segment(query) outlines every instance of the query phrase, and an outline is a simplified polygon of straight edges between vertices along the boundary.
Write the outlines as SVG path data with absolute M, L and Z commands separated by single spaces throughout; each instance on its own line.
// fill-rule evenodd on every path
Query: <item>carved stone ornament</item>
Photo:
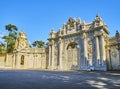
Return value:
M 115 50 L 114 49 L 111 53 L 111 54 L 113 57 L 117 57 L 117 51 Z
M 71 16 L 68 21 L 69 29 L 70 30 L 75 27 L 74 26 L 75 21 Z

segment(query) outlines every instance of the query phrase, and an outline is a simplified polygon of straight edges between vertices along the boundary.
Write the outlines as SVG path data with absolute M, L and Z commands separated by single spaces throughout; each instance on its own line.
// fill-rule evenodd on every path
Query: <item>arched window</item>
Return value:
M 19 64 L 24 65 L 24 55 L 22 55 L 21 58 L 21 63 Z

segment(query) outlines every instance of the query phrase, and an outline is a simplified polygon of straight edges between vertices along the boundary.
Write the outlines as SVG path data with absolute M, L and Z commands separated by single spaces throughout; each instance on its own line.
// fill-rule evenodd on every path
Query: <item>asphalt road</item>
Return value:
M 49 71 L 31 70 L 0 70 L 0 89 L 120 89 L 120 72 L 89 72 L 85 71 L 73 72 L 67 72 Z

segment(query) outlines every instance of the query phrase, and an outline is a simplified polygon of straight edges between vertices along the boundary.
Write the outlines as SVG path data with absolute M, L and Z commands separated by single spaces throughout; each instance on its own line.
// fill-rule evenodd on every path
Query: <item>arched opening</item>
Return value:
M 67 49 L 68 50 L 70 48 L 74 48 L 78 47 L 78 44 L 76 42 L 72 42 L 68 44 Z
M 24 66 L 24 55 L 21 56 L 21 60 L 20 63 L 22 69 Z
M 78 50 L 80 49 L 79 45 L 75 42 L 70 42 L 72 43 L 69 43 L 66 50 L 67 50 L 67 66 L 68 70 L 74 69 L 78 68 L 79 62 L 80 57 L 79 59 L 80 52 L 79 54 L 80 51 Z

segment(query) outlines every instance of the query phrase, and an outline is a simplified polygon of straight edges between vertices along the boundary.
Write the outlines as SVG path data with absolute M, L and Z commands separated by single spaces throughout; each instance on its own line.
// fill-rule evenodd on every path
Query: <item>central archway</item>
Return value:
M 80 47 L 79 46 L 76 42 L 70 42 L 67 46 L 67 50 L 66 48 L 67 52 L 67 64 L 68 70 L 73 70 L 77 68 L 79 64 L 79 53 L 80 55 L 79 51 Z

